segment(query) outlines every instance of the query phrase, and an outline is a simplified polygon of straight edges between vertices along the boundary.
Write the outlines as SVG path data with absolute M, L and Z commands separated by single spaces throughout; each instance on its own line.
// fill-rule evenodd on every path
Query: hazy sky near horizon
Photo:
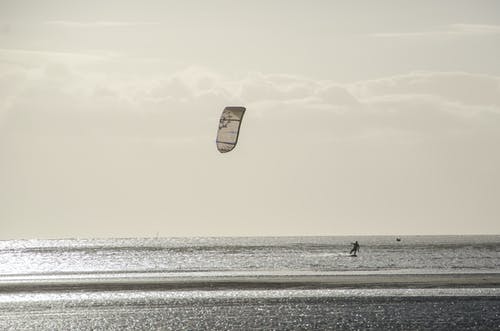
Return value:
M 0 1 L 0 239 L 29 238 L 179 236 L 245 235 L 500 234 L 500 1 L 469 0 L 417 1 L 123 1 Z M 231 153 L 219 154 L 214 145 L 219 116 L 225 105 L 247 106 L 238 147 Z

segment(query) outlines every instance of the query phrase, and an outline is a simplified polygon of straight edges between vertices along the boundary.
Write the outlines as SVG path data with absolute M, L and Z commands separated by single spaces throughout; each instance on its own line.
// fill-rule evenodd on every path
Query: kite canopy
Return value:
M 241 124 L 244 113 L 246 109 L 245 107 L 225 107 L 222 113 L 220 118 L 219 125 L 216 142 L 218 151 L 222 153 L 228 152 L 234 149 L 237 143 Z

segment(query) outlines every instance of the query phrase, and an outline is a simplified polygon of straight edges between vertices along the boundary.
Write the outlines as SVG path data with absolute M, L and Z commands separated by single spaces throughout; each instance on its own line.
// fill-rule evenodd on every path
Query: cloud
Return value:
M 500 77 L 461 72 L 417 72 L 371 80 L 345 84 L 324 80 L 317 80 L 294 75 L 250 73 L 242 77 L 229 77 L 205 67 L 189 66 L 182 70 L 150 74 L 123 76 L 124 71 L 135 58 L 30 51 L 16 50 L 0 50 L 4 62 L 0 74 L 0 129 L 30 134 L 67 135 L 78 133 L 86 135 L 104 136 L 108 139 L 122 139 L 126 136 L 134 137 L 135 141 L 189 141 L 188 136 L 205 136 L 207 140 L 213 133 L 213 123 L 225 105 L 245 105 L 249 110 L 248 117 L 259 123 L 260 139 L 271 139 L 276 132 L 294 139 L 323 142 L 363 139 L 391 139 L 399 135 L 402 141 L 415 141 L 416 136 L 430 139 L 451 134 L 470 134 L 477 132 L 500 136 L 500 103 Z M 9 65 L 14 59 L 21 65 Z M 103 64 L 96 68 L 91 65 L 97 62 Z
M 347 88 L 338 84 L 329 84 L 316 89 L 316 95 L 318 95 L 323 102 L 332 105 L 351 106 L 355 106 L 360 104 L 358 99 L 347 90 Z
M 47 21 L 43 24 L 60 27 L 75 28 L 111 28 L 130 27 L 147 26 L 151 26 L 160 25 L 160 22 L 151 22 L 129 21 L 90 21 L 84 22 L 86 21 L 71 21 L 58 20 L 54 21 Z
M 71 67 L 94 65 L 105 62 L 109 63 L 116 60 L 119 56 L 118 54 L 98 51 L 75 52 L 57 51 L 53 51 L 30 49 L 8 48 L 0 48 L 0 74 L 4 74 L 8 72 L 18 73 L 27 70 L 32 72 L 43 68 L 50 64 L 56 65 L 61 64 Z
M 253 73 L 248 75 L 239 83 L 240 87 L 240 97 L 246 102 L 259 102 L 273 100 L 279 100 L 288 101 L 307 98 L 313 96 L 315 88 L 318 86 L 315 82 L 302 78 L 289 75 L 267 75 L 260 73 Z
M 451 30 L 458 34 L 471 35 L 500 35 L 500 25 L 491 25 L 471 24 L 454 24 L 450 26 Z
M 361 82 L 352 85 L 352 90 L 357 97 L 366 99 L 392 95 L 396 96 L 407 95 L 417 95 L 432 96 L 446 100 L 452 103 L 468 105 L 479 105 L 496 107 L 500 107 L 500 77 L 460 72 L 414 72 L 414 73 Z
M 500 35 L 500 25 L 465 24 L 452 24 L 443 28 L 425 31 L 403 32 L 397 32 L 377 33 L 370 35 L 379 38 L 414 38 L 437 37 L 441 38 L 444 37 L 456 37 L 479 36 L 496 36 Z

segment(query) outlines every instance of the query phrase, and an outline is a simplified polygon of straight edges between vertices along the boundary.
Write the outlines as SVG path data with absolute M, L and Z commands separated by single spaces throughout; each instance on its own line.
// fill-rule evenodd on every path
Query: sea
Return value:
M 394 236 L 221 237 L 31 240 L 0 240 L 0 330 L 500 330 L 500 235 L 484 235 L 480 236 L 403 236 L 398 239 Z M 359 241 L 360 250 L 356 257 L 349 256 L 352 241 Z

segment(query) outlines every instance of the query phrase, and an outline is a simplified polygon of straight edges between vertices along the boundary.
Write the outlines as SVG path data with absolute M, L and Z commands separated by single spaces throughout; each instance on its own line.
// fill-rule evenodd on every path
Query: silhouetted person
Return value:
M 353 246 L 350 252 L 351 255 L 356 255 L 360 248 L 360 246 L 358 242 L 359 241 L 354 241 L 356 242 L 352 243 Z

